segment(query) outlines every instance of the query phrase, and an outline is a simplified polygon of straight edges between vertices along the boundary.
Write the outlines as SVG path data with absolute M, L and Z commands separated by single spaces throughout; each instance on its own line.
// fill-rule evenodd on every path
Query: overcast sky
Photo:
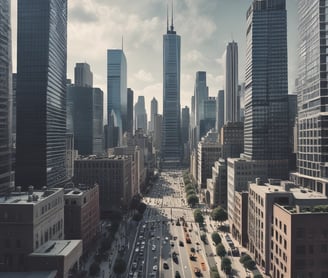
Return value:
M 106 72 L 106 49 L 121 48 L 123 35 L 124 39 L 124 50 L 127 59 L 128 73 L 128 86 L 135 91 L 135 103 L 138 95 L 145 95 L 147 112 L 150 112 L 150 100 L 155 96 L 159 102 L 159 112 L 162 112 L 162 47 L 163 35 L 166 31 L 166 14 L 167 0 L 68 0 L 68 52 L 67 77 L 73 79 L 74 66 L 76 62 L 89 62 L 94 75 L 94 86 L 102 89 L 107 97 Z M 246 12 L 252 1 L 248 0 L 174 0 L 174 25 L 177 32 L 181 37 L 181 106 L 190 106 L 190 99 L 193 93 L 195 75 L 196 71 L 206 71 L 210 95 L 215 97 L 218 90 L 223 88 L 223 56 L 226 45 L 229 41 L 234 40 L 239 44 L 239 75 L 240 81 L 244 81 L 245 47 L 245 36 Z M 289 88 L 291 93 L 294 89 L 294 85 L 297 56 L 297 0 L 287 0 L 289 64 Z M 12 0 L 13 56 L 14 70 L 16 66 L 16 0 Z

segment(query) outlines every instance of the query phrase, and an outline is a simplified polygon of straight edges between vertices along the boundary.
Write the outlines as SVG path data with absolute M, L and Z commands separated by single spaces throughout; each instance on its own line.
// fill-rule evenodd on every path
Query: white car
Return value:
M 152 245 L 152 251 L 155 251 L 156 249 L 156 245 Z
M 153 271 L 157 271 L 158 270 L 158 266 L 156 265 L 153 266 Z

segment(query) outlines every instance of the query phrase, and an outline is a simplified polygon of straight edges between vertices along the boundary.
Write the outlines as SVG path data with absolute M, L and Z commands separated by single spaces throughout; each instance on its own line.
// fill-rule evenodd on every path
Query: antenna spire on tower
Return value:
M 172 1 L 172 7 L 171 5 L 172 10 L 171 25 L 171 31 L 175 30 L 174 29 L 174 17 L 173 4 L 173 0 Z
M 167 31 L 169 31 L 169 15 L 168 8 L 169 10 L 168 4 L 167 2 Z

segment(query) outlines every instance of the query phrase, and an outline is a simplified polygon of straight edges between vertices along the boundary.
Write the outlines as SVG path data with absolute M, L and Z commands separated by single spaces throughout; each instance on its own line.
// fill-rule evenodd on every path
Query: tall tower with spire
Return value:
M 182 156 L 182 148 L 180 132 L 180 65 L 181 39 L 174 29 L 173 12 L 173 3 L 172 5 L 171 27 L 169 24 L 169 17 L 167 14 L 167 33 L 163 35 L 163 108 L 162 141 L 162 148 L 161 152 L 164 165 L 178 164 L 181 160 Z

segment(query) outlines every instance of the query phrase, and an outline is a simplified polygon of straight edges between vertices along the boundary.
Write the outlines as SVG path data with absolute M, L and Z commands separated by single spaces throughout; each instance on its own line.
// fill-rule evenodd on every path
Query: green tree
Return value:
M 220 276 L 218 270 L 216 266 L 212 267 L 211 266 L 210 273 L 210 277 L 213 278 L 220 278 Z
M 212 236 L 212 238 L 213 242 L 217 245 L 222 242 L 220 235 L 216 232 L 213 232 L 211 236 Z
M 204 220 L 204 218 L 201 211 L 199 210 L 201 209 L 198 209 L 194 210 L 194 216 L 195 222 L 196 222 L 201 225 L 203 224 Z
M 113 269 L 116 275 L 117 274 L 121 274 L 125 272 L 126 268 L 126 264 L 124 260 L 120 258 L 116 259 L 116 260 L 114 264 L 114 269 Z
M 256 274 L 256 276 L 255 274 L 253 278 L 262 278 L 264 277 L 260 274 Z
M 99 263 L 95 262 L 93 262 L 90 266 L 89 270 L 89 274 L 92 278 L 92 276 L 97 276 L 99 274 L 100 270 L 100 268 Z
M 207 237 L 205 233 L 202 233 L 200 236 L 201 240 L 206 244 L 207 241 Z
M 218 207 L 214 209 L 213 210 L 211 214 L 213 220 L 216 221 L 221 222 L 222 224 L 222 222 L 227 220 L 228 218 L 227 211 L 220 207 Z
M 198 197 L 195 195 L 191 195 L 187 197 L 187 202 L 190 206 L 194 207 L 199 201 Z
M 189 184 L 185 187 L 185 191 L 188 192 L 190 190 L 195 190 L 194 186 L 190 184 Z
M 256 265 L 255 261 L 251 259 L 252 260 L 246 260 L 243 264 L 244 267 L 250 270 L 253 270 L 254 269 Z
M 228 258 L 222 258 L 221 263 L 221 271 L 222 269 L 225 273 L 229 274 L 231 271 L 232 270 L 231 265 L 231 260 Z
M 194 189 L 188 189 L 186 192 L 187 196 L 194 195 L 196 195 L 196 193 Z
M 241 264 L 245 264 L 243 263 L 248 260 L 252 260 L 252 259 L 248 254 L 244 254 L 246 255 L 241 256 L 239 261 L 240 261 Z
M 216 251 L 217 255 L 221 257 L 222 258 L 226 255 L 226 251 L 224 246 L 222 245 L 224 244 L 219 243 L 216 247 Z

